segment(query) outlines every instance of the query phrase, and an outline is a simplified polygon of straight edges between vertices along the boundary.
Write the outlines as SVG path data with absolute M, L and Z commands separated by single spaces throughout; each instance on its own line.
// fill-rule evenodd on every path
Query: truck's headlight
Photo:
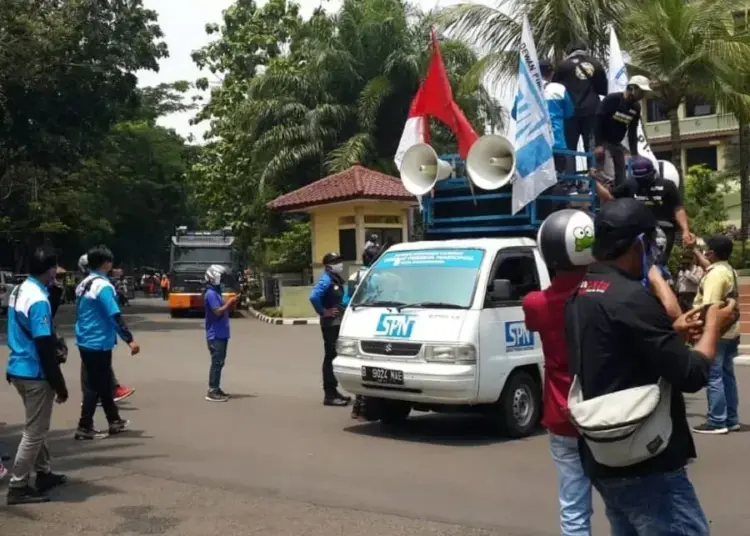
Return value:
M 337 355 L 348 356 L 352 356 L 357 354 L 358 346 L 358 341 L 355 339 L 339 338 L 336 343 L 336 347 Z
M 476 349 L 474 345 L 468 344 L 460 345 L 426 345 L 425 350 L 425 360 L 433 362 L 449 362 L 476 363 Z

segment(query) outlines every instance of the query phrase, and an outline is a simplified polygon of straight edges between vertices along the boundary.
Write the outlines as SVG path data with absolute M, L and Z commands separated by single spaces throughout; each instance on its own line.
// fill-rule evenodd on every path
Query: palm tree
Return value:
M 735 0 L 633 0 L 624 18 L 622 36 L 631 56 L 630 74 L 646 74 L 652 81 L 656 97 L 665 107 L 670 121 L 672 161 L 682 176 L 680 125 L 677 110 L 687 96 L 699 95 L 718 103 L 730 104 L 737 113 L 745 113 L 750 102 L 740 89 L 737 73 L 740 66 L 746 66 L 750 60 L 750 41 L 746 36 L 734 34 L 732 27 L 732 12 L 736 5 Z
M 518 51 L 520 47 L 523 15 L 528 16 L 539 57 L 553 59 L 557 64 L 562 59 L 565 48 L 573 41 L 583 41 L 595 55 L 602 57 L 607 51 L 609 39 L 607 29 L 610 24 L 618 25 L 625 4 L 624 0 L 501 0 L 497 8 L 474 3 L 463 3 L 444 8 L 435 19 L 451 36 L 479 49 L 484 55 L 477 70 L 482 75 L 487 74 L 496 82 L 514 79 L 518 69 Z
M 320 32 L 319 38 L 310 40 L 304 50 L 299 50 L 296 61 L 297 69 L 270 70 L 250 83 L 250 99 L 245 107 L 249 128 L 256 139 L 253 145 L 252 160 L 258 164 L 262 188 L 269 180 L 284 188 L 296 182 L 288 179 L 305 163 L 314 164 L 320 173 L 341 171 L 357 163 L 392 173 L 396 171 L 392 162 L 409 108 L 429 60 L 429 28 L 421 14 L 413 12 L 400 0 L 346 0 L 339 13 L 332 17 L 328 32 Z M 444 39 L 441 49 L 458 103 L 480 133 L 486 123 L 497 129 L 504 127 L 504 110 L 480 84 L 462 79 L 477 61 L 476 55 L 464 44 Z M 438 127 L 434 137 L 438 150 L 450 143 L 451 137 L 444 128 Z

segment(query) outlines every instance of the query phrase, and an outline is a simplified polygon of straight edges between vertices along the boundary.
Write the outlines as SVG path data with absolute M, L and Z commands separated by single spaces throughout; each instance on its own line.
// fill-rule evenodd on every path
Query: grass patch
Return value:
M 260 309 L 261 313 L 269 317 L 274 318 L 283 318 L 283 313 L 282 308 L 272 307 L 264 307 Z

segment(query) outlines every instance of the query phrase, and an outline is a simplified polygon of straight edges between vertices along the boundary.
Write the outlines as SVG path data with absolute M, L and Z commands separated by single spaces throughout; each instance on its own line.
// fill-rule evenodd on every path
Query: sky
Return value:
M 195 65 L 190 56 L 192 51 L 202 47 L 210 41 L 204 30 L 206 23 L 221 22 L 222 12 L 234 2 L 234 0 L 144 0 L 145 7 L 156 11 L 159 16 L 159 23 L 164 33 L 170 56 L 160 61 L 160 72 L 143 71 L 138 73 L 140 86 L 151 86 L 161 83 L 183 80 L 194 81 L 204 75 Z M 195 111 L 185 113 L 173 114 L 159 120 L 163 126 L 174 129 L 183 136 L 193 135 L 197 141 L 201 140 L 206 128 L 205 124 L 190 126 L 189 122 Z M 322 4 L 330 11 L 336 10 L 341 4 L 340 0 L 298 0 L 304 17 L 310 16 L 313 10 Z M 434 8 L 458 3 L 459 0 L 417 0 L 416 4 L 426 11 Z M 488 0 L 482 0 L 481 3 L 494 4 Z

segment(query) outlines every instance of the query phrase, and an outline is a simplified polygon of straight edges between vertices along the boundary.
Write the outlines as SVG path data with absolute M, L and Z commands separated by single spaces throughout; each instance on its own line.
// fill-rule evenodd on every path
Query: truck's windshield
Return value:
M 215 264 L 220 264 L 225 265 L 233 263 L 233 256 L 231 248 L 204 247 L 188 247 L 180 246 L 173 248 L 173 259 L 175 263 L 206 264 L 206 265 Z
M 369 271 L 352 298 L 350 303 L 352 307 L 378 306 L 388 304 L 394 306 L 407 305 L 411 307 L 431 308 L 431 304 L 441 304 L 441 308 L 467 308 L 471 306 L 481 265 L 485 251 L 478 249 L 431 249 L 427 250 L 387 251 Z

